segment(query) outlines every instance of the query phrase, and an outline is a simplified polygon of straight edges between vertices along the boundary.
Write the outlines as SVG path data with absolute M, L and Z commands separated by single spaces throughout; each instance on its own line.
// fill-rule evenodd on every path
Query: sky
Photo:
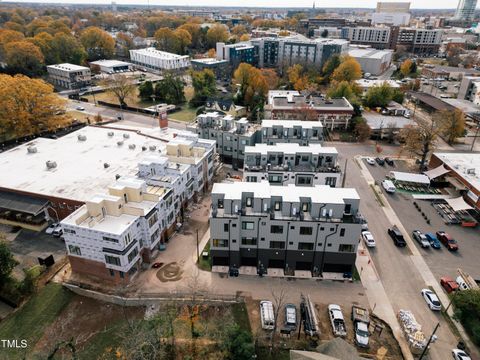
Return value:
M 149 0 L 151 5 L 168 5 L 191 6 L 228 6 L 273 7 L 311 7 L 314 0 L 160 0 Z M 316 8 L 329 7 L 356 7 L 375 8 L 377 0 L 316 0 Z M 459 0 L 411 0 L 411 8 L 430 9 L 451 9 L 456 8 Z M 107 4 L 112 2 L 108 0 L 21 0 L 15 2 L 22 3 L 27 2 L 74 3 Z M 147 4 L 147 0 L 116 0 L 117 4 Z M 397 0 L 401 2 L 406 0 Z

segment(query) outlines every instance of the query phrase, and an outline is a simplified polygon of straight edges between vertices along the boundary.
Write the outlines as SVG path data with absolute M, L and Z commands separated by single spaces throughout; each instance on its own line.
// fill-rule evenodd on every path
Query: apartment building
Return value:
M 228 60 L 219 60 L 215 58 L 200 58 L 198 59 L 192 59 L 191 61 L 192 69 L 195 71 L 202 71 L 206 69 L 211 70 L 216 76 L 217 80 L 231 80 L 231 71 Z
M 476 105 L 480 105 L 480 76 L 472 77 L 474 76 L 465 76 L 462 80 L 460 85 L 459 92 L 457 98 L 460 100 L 468 100 Z
M 259 126 L 250 124 L 246 118 L 242 118 L 238 120 L 234 119 L 231 115 L 223 115 L 217 112 L 209 112 L 211 113 L 202 114 L 197 117 L 195 125 L 191 125 L 187 126 L 187 130 L 194 132 L 202 139 L 207 139 L 216 141 L 216 151 L 222 161 L 228 164 L 232 164 L 233 168 L 237 169 L 242 167 L 244 162 L 244 155 L 245 147 L 253 145 L 259 141 Z
M 456 20 L 466 21 L 470 21 L 474 20 L 475 16 L 475 11 L 477 3 L 477 0 L 459 0 L 458 3 L 454 18 Z
M 129 51 L 131 62 L 136 65 L 153 71 L 172 70 L 181 70 L 189 67 L 190 63 L 189 56 L 185 55 L 180 55 L 158 50 L 152 47 L 148 48 L 140 49 L 133 49 Z
M 216 57 L 218 61 L 225 60 L 228 62 L 232 69 L 236 69 L 241 63 L 247 63 L 257 67 L 258 63 L 258 48 L 254 46 L 248 42 L 244 42 L 233 44 L 226 44 L 222 42 L 216 43 Z
M 48 77 L 48 81 L 58 89 L 66 89 L 70 90 L 79 89 L 83 87 L 90 86 L 91 82 L 91 70 L 87 67 L 66 63 L 62 63 L 64 64 L 59 64 L 47 66 Z
M 141 268 L 141 264 L 145 261 L 149 262 L 162 247 L 168 227 L 172 225 L 174 221 L 173 215 L 174 211 L 171 198 L 172 191 L 164 188 L 153 186 L 148 186 L 145 181 L 133 178 L 120 179 L 113 185 L 108 188 L 108 193 L 96 195 L 86 201 L 84 205 L 62 220 L 61 224 L 64 232 L 64 237 L 70 263 L 74 272 L 97 277 L 114 283 L 129 282 Z
M 377 49 L 389 49 L 390 38 L 391 36 L 391 28 L 386 26 L 382 26 L 372 27 L 362 26 L 364 27 L 346 27 L 342 28 L 342 38 L 349 40 L 351 44 L 356 44 L 369 45 Z
M 272 119 L 315 120 L 322 122 L 323 126 L 331 129 L 338 128 L 346 128 L 354 112 L 353 106 L 344 98 L 340 98 L 328 99 L 323 96 L 307 96 L 300 94 L 293 94 L 289 91 L 273 91 L 272 95 L 269 94 L 267 103 L 264 108 L 264 115 L 266 119 Z
M 375 13 L 372 14 L 372 24 L 376 25 L 379 24 L 385 24 L 397 26 L 402 26 L 409 25 L 410 20 L 411 16 L 410 11 L 410 2 L 377 2 L 377 7 Z
M 304 186 L 327 185 L 332 187 L 341 186 L 340 181 L 341 173 L 339 165 L 337 164 L 338 154 L 337 150 L 333 147 L 324 147 L 320 144 L 312 144 L 305 146 L 301 146 L 297 143 L 279 143 L 274 145 L 260 144 L 246 147 L 243 180 L 247 182 L 256 182 L 267 181 L 272 185 L 277 185 L 282 186 L 292 184 L 299 186 Z
M 324 139 L 323 126 L 321 122 L 317 121 L 282 120 L 281 120 L 262 120 L 260 136 L 260 143 L 271 145 L 282 143 L 296 143 L 302 146 L 306 146 L 310 144 L 322 143 Z
M 309 271 L 314 276 L 323 276 L 326 272 L 343 273 L 351 273 L 354 265 L 361 228 L 357 215 L 360 199 L 355 189 L 335 188 L 324 185 L 318 185 L 313 188 L 291 185 L 284 187 L 274 186 L 265 181 L 256 183 L 249 182 L 221 183 L 215 184 L 212 190 L 212 202 L 210 252 L 213 266 L 223 266 L 231 268 L 254 267 L 259 274 L 266 274 L 272 269 L 282 269 L 286 275 L 295 275 L 295 271 Z

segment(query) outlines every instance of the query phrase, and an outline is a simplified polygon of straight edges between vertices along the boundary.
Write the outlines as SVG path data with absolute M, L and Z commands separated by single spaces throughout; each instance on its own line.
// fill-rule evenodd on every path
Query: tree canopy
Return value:
M 332 79 L 338 81 L 351 81 L 360 79 L 362 76 L 362 72 L 361 67 L 357 60 L 352 57 L 348 56 L 341 57 L 341 62 L 339 66 L 334 70 L 332 75 Z
M 102 59 L 109 59 L 114 55 L 115 43 L 114 39 L 105 31 L 97 27 L 92 26 L 87 28 L 83 31 L 80 36 L 80 40 L 85 49 L 87 53 L 88 60 L 92 61 Z

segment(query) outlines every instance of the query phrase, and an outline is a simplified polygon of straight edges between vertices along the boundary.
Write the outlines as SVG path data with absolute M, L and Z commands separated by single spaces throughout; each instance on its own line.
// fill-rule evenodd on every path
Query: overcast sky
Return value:
M 150 5 L 169 5 L 192 6 L 245 6 L 268 7 L 311 7 L 314 0 L 164 0 L 160 1 L 156 0 L 150 0 Z M 375 8 L 377 0 L 316 0 L 316 8 L 327 7 L 356 7 Z M 435 9 L 456 8 L 459 0 L 411 0 L 411 8 L 424 8 Z M 25 1 L 21 0 L 18 3 L 26 2 L 73 3 L 107 4 L 112 2 L 108 0 L 49 0 L 45 1 L 39 0 L 29 0 Z M 117 4 L 147 4 L 147 0 L 116 0 Z

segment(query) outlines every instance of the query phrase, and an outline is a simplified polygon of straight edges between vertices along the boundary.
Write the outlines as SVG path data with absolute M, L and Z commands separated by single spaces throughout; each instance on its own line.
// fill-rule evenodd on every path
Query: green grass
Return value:
M 210 242 L 207 242 L 206 246 L 200 254 L 200 258 L 198 262 L 198 267 L 202 270 L 207 271 L 211 271 L 210 254 Z M 209 253 L 209 254 L 208 258 L 204 259 L 202 255 L 202 253 L 205 251 Z
M 231 309 L 235 322 L 240 328 L 241 329 L 248 332 L 249 333 L 251 333 L 251 328 L 249 319 L 248 315 L 248 311 L 246 307 L 245 303 L 236 303 L 232 305 Z
M 181 110 L 172 113 L 168 115 L 168 118 L 175 120 L 186 122 L 190 122 L 195 121 L 197 108 L 192 108 L 187 104 L 182 106 Z
M 46 329 L 62 311 L 72 298 L 73 294 L 58 284 L 50 283 L 33 296 L 24 306 L 0 323 L 0 339 L 24 339 L 28 341 L 28 346 L 27 350 L 33 350 L 34 345 L 41 337 Z M 18 359 L 23 358 L 25 349 L 9 350 L 9 359 Z
M 125 319 L 121 319 L 111 324 L 111 325 L 103 331 L 98 333 L 89 340 L 86 346 L 82 350 L 79 354 L 79 360 L 87 360 L 100 358 L 101 355 L 110 351 L 114 353 L 117 348 L 121 346 L 122 338 L 121 334 L 123 334 L 125 330 L 127 325 Z
M 352 280 L 355 281 L 360 281 L 361 279 L 360 275 L 356 267 L 357 266 L 354 266 L 352 276 Z

